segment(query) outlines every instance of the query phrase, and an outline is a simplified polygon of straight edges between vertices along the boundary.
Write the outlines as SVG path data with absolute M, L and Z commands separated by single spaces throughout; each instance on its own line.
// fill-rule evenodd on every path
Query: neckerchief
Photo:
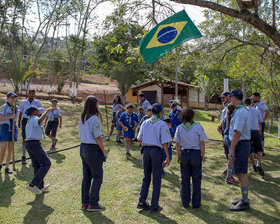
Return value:
M 132 114 L 127 113 L 129 117 L 129 127 L 132 127 Z
M 182 123 L 182 127 L 188 132 L 190 129 L 191 131 L 191 128 L 195 126 L 196 122 L 195 122 L 192 120 L 193 121 L 189 122 Z
M 161 118 L 159 114 L 153 114 L 151 118 L 150 119 L 151 123 L 153 124 L 158 121 L 162 119 Z
M 226 108 L 231 102 L 232 101 L 228 101 L 225 105 Z

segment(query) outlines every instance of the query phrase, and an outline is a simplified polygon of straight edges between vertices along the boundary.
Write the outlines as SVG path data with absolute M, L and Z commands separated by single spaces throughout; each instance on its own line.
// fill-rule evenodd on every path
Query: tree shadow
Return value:
M 29 165 L 31 166 L 22 165 L 20 171 L 18 168 L 16 171 L 14 175 L 16 179 L 24 181 L 28 181 L 32 179 L 34 171 L 33 170 L 32 164 Z
M 174 220 L 173 220 L 165 215 L 159 212 L 157 213 L 152 213 L 149 211 L 142 210 L 138 212 L 140 213 L 139 214 L 143 215 L 150 218 L 151 219 L 155 220 L 158 223 L 165 223 L 172 224 L 176 224 L 178 223 Z
M 97 224 L 101 224 L 99 223 L 106 224 L 114 224 L 115 222 L 110 219 L 102 214 L 101 212 L 93 212 L 83 211 L 84 215 L 89 219 L 92 224 L 96 223 Z
M 10 180 L 10 176 L 7 174 L 5 174 L 5 178 L 6 179 L 2 180 L 2 176 L 1 174 L 0 187 L 0 207 L 9 207 L 7 206 L 11 205 L 12 197 L 13 196 L 15 192 L 14 187 L 16 186 L 15 181 L 15 179 Z
M 54 210 L 54 209 L 48 206 L 43 203 L 44 199 L 44 194 L 40 195 L 36 195 L 34 201 L 27 203 L 27 205 L 31 205 L 32 206 L 25 216 L 23 222 L 25 224 L 36 223 L 45 224 L 43 223 L 48 223 L 48 217 Z
M 65 161 L 66 156 L 63 154 L 56 152 L 58 153 L 53 153 L 48 155 L 48 156 L 56 161 L 56 163 L 62 163 L 63 161 L 64 159 Z

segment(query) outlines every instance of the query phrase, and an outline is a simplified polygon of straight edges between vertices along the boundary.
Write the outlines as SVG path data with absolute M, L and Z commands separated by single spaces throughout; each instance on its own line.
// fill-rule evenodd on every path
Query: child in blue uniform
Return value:
M 162 148 L 163 161 L 163 165 L 162 174 L 165 175 L 164 168 L 165 166 L 164 161 L 165 161 L 167 157 L 165 153 L 164 148 Z M 172 161 L 172 147 L 170 141 L 168 144 L 168 152 L 170 161 Z M 163 117 L 163 119 L 162 120 L 166 122 L 168 124 L 168 128 L 172 127 L 171 126 L 170 118 L 168 117 Z
M 79 124 L 79 135 L 81 143 L 80 148 L 80 155 L 82 160 L 83 170 L 83 177 L 81 190 L 82 196 L 82 210 L 86 210 L 92 212 L 105 210 L 105 207 L 99 204 L 99 194 L 101 186 L 103 179 L 103 162 L 105 162 L 107 158 L 107 153 L 105 150 L 102 140 L 102 135 L 101 124 L 98 117 L 98 99 L 94 96 L 88 96 L 86 100 Z
M 0 170 L 1 172 L 2 164 L 6 150 L 7 148 L 6 162 L 5 173 L 9 174 L 13 173 L 9 168 L 10 159 L 11 157 L 13 144 L 12 141 L 12 134 L 13 124 L 14 126 L 14 140 L 17 141 L 17 131 L 16 120 L 15 120 L 17 115 L 18 109 L 16 106 L 14 115 L 14 106 L 17 95 L 13 92 L 9 92 L 8 94 L 7 92 L 7 99 L 5 104 L 0 107 L 0 140 L 1 144 L 0 163 Z
M 145 115 L 144 112 L 144 108 L 143 107 L 139 107 L 138 110 L 137 117 L 138 115 L 138 121 L 142 121 L 141 120 L 144 116 Z
M 62 120 L 61 111 L 59 107 L 57 107 L 57 99 L 53 99 L 51 100 L 52 106 L 53 108 L 57 108 L 55 110 L 48 113 L 46 118 L 45 121 L 45 126 L 44 124 L 45 128 L 46 126 L 45 133 L 48 137 L 52 139 L 52 144 L 51 149 L 55 149 L 55 147 L 57 142 L 56 135 L 58 126 L 58 124 L 61 129 L 62 127 Z
M 177 160 L 180 165 L 181 169 L 181 179 L 182 177 L 181 186 L 181 199 L 184 207 L 187 208 L 191 200 L 190 178 L 192 178 L 193 193 L 192 194 L 192 208 L 199 208 L 201 205 L 201 189 L 202 167 L 202 162 L 205 162 L 205 142 L 204 142 L 207 138 L 203 129 L 201 125 L 193 121 L 194 116 L 194 112 L 191 108 L 187 108 L 182 110 L 182 124 L 178 126 L 176 131 L 175 136 L 174 142 L 176 142 Z
M 131 156 L 130 152 L 130 148 L 132 140 L 135 136 L 135 130 L 136 130 L 139 123 L 137 114 L 133 112 L 134 108 L 134 105 L 130 103 L 130 104 L 127 105 L 127 112 L 124 112 L 120 118 L 119 123 L 123 129 L 123 135 L 125 139 L 126 156 L 129 157 Z
M 125 110 L 123 106 L 122 105 L 118 105 L 118 110 L 116 115 L 117 121 L 116 128 L 117 132 L 116 139 L 116 144 L 123 143 L 121 140 L 122 132 L 122 128 L 120 124 L 119 123 L 120 118 L 123 113 L 124 111 L 125 113 Z
M 51 107 L 44 112 L 40 117 L 40 109 L 35 106 L 30 106 L 25 112 L 29 118 L 26 125 L 26 148 L 32 161 L 32 163 L 34 170 L 34 177 L 31 182 L 27 184 L 26 189 L 36 194 L 41 194 L 49 189 L 49 185 L 44 185 L 44 178 L 49 170 L 51 165 L 51 161 L 46 153 L 43 149 L 40 142 L 42 140 L 43 128 L 42 123 L 46 117 L 47 113 L 56 109 Z
M 169 118 L 171 119 L 171 124 L 170 133 L 172 138 L 174 138 L 175 133 L 177 126 L 181 124 L 180 114 L 182 110 L 178 107 L 178 103 L 176 101 L 172 101 L 171 105 L 170 106 L 171 110 L 169 114 Z
M 112 134 L 117 123 L 116 112 L 117 114 L 117 109 L 119 105 L 123 105 L 120 95 L 115 95 L 114 97 L 113 106 L 111 107 L 107 106 L 107 108 L 111 108 L 113 112 L 113 115 L 111 128 L 109 133 L 106 139 L 108 141 L 109 141 Z
M 142 162 L 144 171 L 144 177 L 142 183 L 140 194 L 139 202 L 137 206 L 138 209 L 149 210 L 152 212 L 157 212 L 163 209 L 158 203 L 160 194 L 161 183 L 162 173 L 162 153 L 161 148 L 165 148 L 164 149 L 167 156 L 165 163 L 167 167 L 170 162 L 168 151 L 168 143 L 172 141 L 168 127 L 167 123 L 161 120 L 161 116 L 163 111 L 163 107 L 159 104 L 152 104 L 152 112 L 153 114 L 151 118 L 143 122 L 141 126 L 140 131 L 137 138 L 141 144 L 143 148 Z M 150 185 L 151 181 L 151 175 L 153 175 L 153 191 L 152 195 L 151 206 L 147 203 L 147 199 Z

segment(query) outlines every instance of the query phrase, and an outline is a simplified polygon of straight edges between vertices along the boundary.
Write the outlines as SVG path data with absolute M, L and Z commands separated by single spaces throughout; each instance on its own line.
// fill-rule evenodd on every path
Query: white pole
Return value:
M 178 61 L 177 59 L 175 70 L 175 100 L 178 101 Z
M 228 79 L 224 79 L 224 92 L 229 92 L 229 80 Z

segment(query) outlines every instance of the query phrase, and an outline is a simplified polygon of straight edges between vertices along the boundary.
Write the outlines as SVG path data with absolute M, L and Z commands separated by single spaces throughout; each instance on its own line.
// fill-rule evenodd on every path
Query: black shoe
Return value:
M 22 159 L 22 164 L 24 165 L 28 164 L 26 162 L 26 157 L 23 156 Z
M 2 165 L 0 165 L 0 172 L 2 168 Z
M 95 212 L 104 211 L 105 209 L 105 207 L 98 204 L 97 206 L 93 207 L 89 205 L 88 204 L 87 211 L 91 212 Z
M 263 170 L 261 164 L 258 164 L 256 167 L 256 171 L 262 176 L 264 176 L 265 175 Z
M 6 174 L 12 174 L 13 172 L 8 168 L 6 168 L 5 171 Z
M 137 208 L 139 209 L 146 210 L 150 210 L 151 209 L 151 205 L 150 207 L 149 203 L 145 202 L 146 203 L 138 203 Z
M 239 202 L 234 206 L 230 207 L 230 210 L 233 211 L 242 211 L 249 210 L 250 208 L 249 200 L 246 204 L 243 200 L 239 200 Z
M 241 199 L 237 199 L 239 200 L 235 200 L 231 202 L 233 206 L 234 204 L 234 206 L 237 205 L 240 200 L 243 200 Z
M 159 206 L 156 208 L 151 209 L 151 212 L 159 212 L 164 209 L 163 208 L 162 206 L 161 206 Z
M 254 172 L 258 172 L 257 171 L 256 165 L 253 165 L 253 168 Z
M 131 157 L 131 155 L 129 152 L 127 153 L 126 154 L 127 157 Z

